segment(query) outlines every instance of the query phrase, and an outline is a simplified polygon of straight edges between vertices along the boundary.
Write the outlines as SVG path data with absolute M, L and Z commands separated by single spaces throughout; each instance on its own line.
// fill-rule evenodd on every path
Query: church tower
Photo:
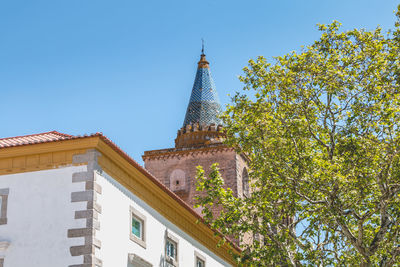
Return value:
M 145 151 L 143 157 L 145 168 L 164 184 L 191 206 L 193 206 L 194 202 L 193 197 L 197 194 L 195 185 L 196 167 L 200 165 L 205 169 L 207 176 L 212 164 L 218 162 L 226 186 L 231 188 L 235 196 L 242 196 L 248 194 L 249 191 L 246 158 L 242 155 L 237 154 L 233 149 L 223 144 L 225 135 L 222 131 L 222 121 L 218 116 L 222 111 L 215 86 L 211 76 L 209 64 L 204 53 L 202 53 L 199 61 L 196 75 L 185 117 L 182 128 L 178 130 L 177 136 L 175 140 L 175 148 Z

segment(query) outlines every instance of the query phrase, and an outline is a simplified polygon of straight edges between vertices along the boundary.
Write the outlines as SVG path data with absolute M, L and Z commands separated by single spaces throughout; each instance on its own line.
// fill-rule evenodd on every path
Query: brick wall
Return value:
M 164 184 L 171 189 L 170 179 L 171 173 L 178 168 L 185 172 L 186 183 L 186 192 L 175 192 L 186 202 L 192 207 L 194 204 L 193 197 L 197 194 L 195 185 L 196 167 L 200 165 L 204 168 L 207 176 L 210 171 L 210 166 L 217 161 L 219 163 L 220 171 L 225 181 L 225 185 L 231 188 L 235 195 L 236 196 L 241 188 L 241 180 L 238 174 L 241 173 L 245 163 L 241 156 L 239 156 L 231 149 L 223 149 L 208 151 L 194 150 L 178 153 L 180 154 L 167 155 L 150 158 L 144 158 L 145 168 Z

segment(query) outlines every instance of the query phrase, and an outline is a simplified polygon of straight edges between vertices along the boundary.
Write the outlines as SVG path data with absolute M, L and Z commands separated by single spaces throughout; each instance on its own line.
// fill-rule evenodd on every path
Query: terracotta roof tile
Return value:
M 3 148 L 19 146 L 41 143 L 53 142 L 58 141 L 75 139 L 88 137 L 93 136 L 101 136 L 101 133 L 97 133 L 89 135 L 81 136 L 75 136 L 62 133 L 56 131 L 47 132 L 36 134 L 21 136 L 12 137 L 4 138 L 0 138 L 0 149 Z
M 50 132 L 30 135 L 5 138 L 0 139 L 0 148 L 1 148 L 24 145 L 38 143 L 54 141 L 69 139 L 73 136 L 64 134 L 54 131 Z

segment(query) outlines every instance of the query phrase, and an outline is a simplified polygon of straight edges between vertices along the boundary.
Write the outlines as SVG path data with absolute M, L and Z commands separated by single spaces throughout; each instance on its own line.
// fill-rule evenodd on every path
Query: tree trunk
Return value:
M 366 261 L 365 262 L 365 258 L 364 261 L 360 263 L 360 267 L 370 267 L 371 265 L 371 263 L 369 259 Z

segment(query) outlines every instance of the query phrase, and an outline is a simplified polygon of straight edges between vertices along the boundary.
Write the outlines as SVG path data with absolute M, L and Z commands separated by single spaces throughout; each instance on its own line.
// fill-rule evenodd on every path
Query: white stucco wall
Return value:
M 128 253 L 134 253 L 151 263 L 154 267 L 163 266 L 165 239 L 165 232 L 166 230 L 174 236 L 179 239 L 178 251 L 179 263 L 179 267 L 191 267 L 195 266 L 195 259 L 194 252 L 196 251 L 206 258 L 206 267 L 232 266 L 222 260 L 194 239 L 167 220 L 148 205 L 127 190 L 107 174 L 103 173 L 102 175 L 96 174 L 97 183 L 102 186 L 102 193 L 98 198 L 97 202 L 102 206 L 102 212 L 99 216 L 100 226 L 100 231 L 96 232 L 96 236 L 101 242 L 101 249 L 95 253 L 103 262 L 103 266 L 108 267 L 120 267 L 131 266 L 128 261 Z M 146 248 L 144 248 L 130 239 L 130 206 L 132 206 L 146 217 Z
M 72 173 L 86 171 L 86 166 L 77 166 L 8 175 L 0 175 L 0 188 L 9 188 L 7 215 L 8 221 L 6 225 L 0 225 L 0 242 L 7 241 L 11 244 L 4 253 L 5 257 L 4 267 L 21 267 L 25 266 L 36 267 L 50 267 L 65 266 L 82 263 L 82 256 L 72 257 L 69 250 L 71 246 L 83 244 L 83 238 L 67 238 L 67 229 L 85 227 L 85 220 L 74 220 L 74 211 L 86 209 L 86 202 L 71 203 L 71 192 L 84 190 L 84 183 L 72 183 Z

